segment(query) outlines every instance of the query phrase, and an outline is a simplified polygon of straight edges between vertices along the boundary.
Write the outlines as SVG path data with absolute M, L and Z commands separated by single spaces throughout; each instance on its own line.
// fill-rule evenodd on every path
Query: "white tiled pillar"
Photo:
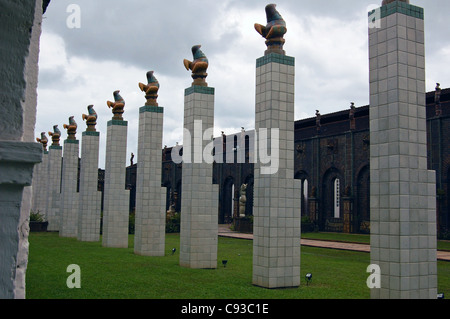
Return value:
M 78 240 L 85 241 L 99 241 L 100 237 L 101 200 L 101 192 L 98 191 L 98 172 L 99 150 L 100 133 L 95 131 L 88 131 L 82 133 L 81 159 L 80 168 L 80 198 L 78 222 Z
M 149 256 L 164 256 L 165 252 L 165 230 L 166 216 L 165 211 L 166 187 L 161 187 L 161 171 L 163 127 L 163 107 L 146 105 L 139 109 L 138 161 L 137 166 L 136 200 L 135 236 L 134 251 L 136 254 Z
M 275 53 L 269 53 L 257 60 L 256 77 L 256 105 L 255 112 L 256 132 L 258 147 L 258 156 L 255 166 L 254 188 L 253 269 L 253 285 L 269 288 L 295 287 L 300 285 L 300 239 L 301 235 L 300 222 L 300 181 L 294 179 L 294 94 L 295 60 L 291 57 Z M 271 155 L 271 162 L 266 164 L 263 155 Z M 267 139 L 263 134 L 266 129 Z
M 78 216 L 79 194 L 77 191 L 78 175 L 79 145 L 79 140 L 73 139 L 66 139 L 64 142 L 63 156 L 62 171 L 61 194 L 61 207 L 60 228 L 59 235 L 62 237 L 77 237 L 78 229 Z
M 102 232 L 102 245 L 106 247 L 127 248 L 128 246 L 129 205 L 129 190 L 125 190 L 126 162 L 127 140 L 127 121 L 112 119 L 107 124 L 107 131 L 106 154 L 105 167 L 103 223 Z
M 32 186 L 32 209 L 35 213 L 39 213 L 47 218 L 48 214 L 47 207 L 48 179 L 48 152 L 46 147 L 44 147 L 43 150 L 42 162 L 38 164 L 34 167 Z
M 214 128 L 214 88 L 194 85 L 185 90 L 184 126 L 183 151 L 182 187 L 180 250 L 180 266 L 194 268 L 217 268 L 218 208 L 218 185 L 212 185 L 212 163 L 204 162 L 203 151 L 213 138 L 203 140 L 205 130 Z M 190 151 L 187 146 L 191 146 Z
M 62 146 L 58 145 L 52 145 L 49 147 L 48 162 L 48 178 L 47 201 L 47 209 L 48 213 L 47 216 L 48 223 L 47 231 L 59 231 L 60 227 L 60 216 L 61 194 L 61 185 L 62 163 L 62 155 L 63 151 Z
M 379 15 L 378 26 L 375 22 L 369 30 L 370 86 L 370 203 L 371 229 L 371 263 L 379 266 L 381 273 L 381 288 L 371 288 L 371 298 L 437 298 L 436 234 L 436 197 L 435 172 L 427 169 L 427 143 L 425 97 L 425 57 L 423 9 L 404 2 L 395 1 L 371 13 Z

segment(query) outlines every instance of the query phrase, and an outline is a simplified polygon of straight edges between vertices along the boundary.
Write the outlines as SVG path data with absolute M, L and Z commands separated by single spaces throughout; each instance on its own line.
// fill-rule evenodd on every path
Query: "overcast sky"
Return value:
M 152 69 L 160 84 L 158 102 L 164 109 L 164 130 L 163 145 L 174 146 L 177 142 L 182 143 L 184 89 L 192 85 L 191 72 L 184 68 L 182 59 L 192 60 L 191 46 L 200 44 L 209 61 L 207 83 L 215 89 L 215 135 L 219 136 L 221 131 L 230 134 L 239 132 L 242 126 L 248 129 L 254 129 L 255 81 L 255 60 L 263 55 L 266 48 L 263 38 L 254 30 L 254 22 L 266 25 L 265 5 L 272 2 L 256 0 L 177 0 L 165 1 L 143 0 L 52 0 L 44 16 L 40 50 L 37 118 L 35 135 L 52 130 L 57 123 L 62 132 L 62 142 L 67 136 L 62 124 L 67 124 L 69 116 L 74 116 L 78 126 L 77 138 L 81 141 L 81 132 L 87 128 L 81 114 L 87 113 L 87 106 L 93 104 L 98 116 L 97 130 L 101 132 L 99 167 L 104 168 L 105 163 L 106 125 L 112 114 L 105 102 L 113 100 L 113 91 L 119 90 L 126 102 L 124 117 L 128 122 L 128 136 L 127 165 L 132 151 L 137 162 L 138 110 L 146 101 L 138 86 L 139 82 L 146 83 L 146 72 Z M 274 2 L 287 24 L 285 52 L 296 59 L 295 120 L 314 116 L 316 108 L 323 114 L 347 109 L 352 101 L 358 107 L 369 103 L 368 68 L 368 30 L 367 13 L 370 5 L 381 5 L 381 0 L 279 0 Z M 450 87 L 450 26 L 448 19 L 450 4 L 449 0 L 411 0 L 411 4 L 425 8 L 427 92 L 433 90 L 437 81 L 443 89 Z M 71 28 L 75 11 L 67 10 L 74 3 L 80 8 L 80 27 Z

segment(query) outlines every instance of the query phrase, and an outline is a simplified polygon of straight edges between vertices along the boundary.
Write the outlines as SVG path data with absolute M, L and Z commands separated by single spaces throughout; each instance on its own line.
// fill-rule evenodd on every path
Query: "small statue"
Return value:
M 355 119 L 355 109 L 354 102 L 351 102 L 350 110 L 349 113 L 350 125 L 350 129 L 353 130 L 356 128 Z
M 350 197 L 351 195 L 351 187 L 348 185 L 347 185 L 344 190 L 344 197 Z
M 74 119 L 74 116 L 70 116 L 69 119 L 69 124 L 64 124 L 63 127 L 67 130 L 68 138 L 66 139 L 71 140 L 76 140 L 76 138 L 75 136 L 77 128 L 77 124 Z
M 200 49 L 201 45 L 196 45 L 192 47 L 193 60 L 192 62 L 186 59 L 182 60 L 186 69 L 192 71 L 192 77 L 195 81 L 191 85 L 206 86 L 208 85 L 205 81 L 207 74 L 206 72 L 209 64 L 209 62 L 206 56 Z
M 85 131 L 96 131 L 95 124 L 96 126 L 97 115 L 96 111 L 93 109 L 93 105 L 90 105 L 87 107 L 88 111 L 88 115 L 84 114 L 82 114 L 82 119 L 87 121 L 86 122 L 87 126 L 87 130 Z
M 36 138 L 36 141 L 42 144 L 44 152 L 45 151 L 47 151 L 47 148 L 48 140 L 45 134 L 45 132 L 41 132 L 41 136 L 40 138 Z
M 442 115 L 441 103 L 441 91 L 442 91 L 440 87 L 440 83 L 436 83 L 435 94 L 435 106 L 436 116 L 438 116 Z
M 245 217 L 246 203 L 246 192 L 248 184 L 242 184 L 240 189 L 239 206 L 239 217 L 241 218 Z
M 145 105 L 152 106 L 158 106 L 157 99 L 158 95 L 157 94 L 160 86 L 158 81 L 154 76 L 154 71 L 148 71 L 146 75 L 148 84 L 138 83 L 139 87 L 141 91 L 145 92 L 147 101 Z
M 176 212 L 176 208 L 177 192 L 175 191 L 171 191 L 170 194 L 169 208 L 166 212 L 168 218 L 169 216 L 169 218 L 174 216 Z
M 131 153 L 130 164 L 131 167 L 133 165 L 134 153 Z
M 321 122 L 321 115 L 319 111 L 320 110 L 316 110 L 316 114 L 315 112 L 316 118 L 316 128 L 317 132 L 320 132 Z
M 435 102 L 436 104 L 440 104 L 441 95 L 441 91 L 442 91 L 440 87 L 440 83 L 436 83 L 435 94 Z
M 52 146 L 60 146 L 59 142 L 60 140 L 61 135 L 61 131 L 59 130 L 58 125 L 54 125 L 53 128 L 54 132 L 48 132 L 49 136 L 53 137 L 52 138 Z
M 257 32 L 266 39 L 266 44 L 268 49 L 266 50 L 265 55 L 273 52 L 285 55 L 285 50 L 284 52 L 283 47 L 285 40 L 283 37 L 287 30 L 285 21 L 276 9 L 276 4 L 270 4 L 265 7 L 267 21 L 267 25 L 265 26 L 257 23 L 253 24 Z
M 121 91 L 117 90 L 113 92 L 113 95 L 115 100 L 114 102 L 108 101 L 107 102 L 108 107 L 111 108 L 114 115 L 112 120 L 123 120 L 122 114 L 124 113 L 124 109 L 125 103 L 124 99 L 120 96 L 119 92 Z

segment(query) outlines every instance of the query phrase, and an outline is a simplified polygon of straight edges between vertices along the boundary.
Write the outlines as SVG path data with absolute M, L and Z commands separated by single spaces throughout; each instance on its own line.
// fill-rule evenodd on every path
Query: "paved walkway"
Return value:
M 301 245 L 306 246 L 318 247 L 336 249 L 356 251 L 365 252 L 370 253 L 370 245 L 366 244 L 349 243 L 341 242 L 336 242 L 321 240 L 301 239 Z M 253 240 L 253 234 L 241 233 L 230 230 L 228 225 L 220 224 L 219 227 L 219 236 L 224 237 L 228 237 Z M 437 251 L 437 260 L 450 261 L 450 251 Z

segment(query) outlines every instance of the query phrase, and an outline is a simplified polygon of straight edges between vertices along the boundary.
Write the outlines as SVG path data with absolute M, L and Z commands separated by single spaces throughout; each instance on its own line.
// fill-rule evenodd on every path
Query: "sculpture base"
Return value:
M 265 42 L 267 46 L 267 50 L 265 51 L 265 55 L 267 55 L 271 53 L 275 53 L 279 54 L 284 55 L 286 54 L 283 48 L 285 41 L 285 39 L 281 37 L 277 37 L 279 38 L 274 38 L 270 39 Z
M 208 85 L 206 81 L 207 73 L 205 72 L 200 73 L 192 74 L 192 78 L 195 80 L 192 82 L 192 86 L 203 86 L 207 87 Z

